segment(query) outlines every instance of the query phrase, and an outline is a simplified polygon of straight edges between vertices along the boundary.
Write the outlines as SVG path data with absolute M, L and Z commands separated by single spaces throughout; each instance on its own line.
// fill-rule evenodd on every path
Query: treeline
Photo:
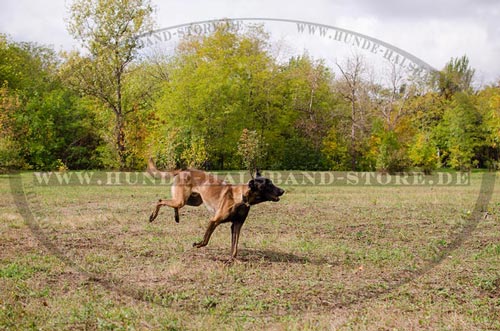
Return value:
M 60 76 L 61 63 L 59 57 L 52 49 L 31 43 L 17 43 L 9 41 L 5 35 L 0 36 L 0 169 L 58 169 L 66 166 L 76 169 L 97 168 L 103 166 L 98 152 L 105 144 L 93 103 L 66 87 Z
M 154 156 L 162 167 L 196 166 L 211 169 L 238 169 L 250 164 L 269 169 L 352 170 L 394 172 L 415 169 L 430 172 L 443 166 L 461 170 L 498 167 L 500 135 L 500 86 L 494 85 L 473 89 L 473 71 L 466 57 L 454 58 L 440 71 L 429 77 L 408 77 L 396 66 L 388 66 L 385 74 L 374 80 L 372 70 L 361 56 L 354 56 L 332 68 L 306 54 L 281 63 L 272 55 L 267 34 L 259 27 L 249 28 L 246 33 L 238 33 L 229 26 L 224 26 L 208 36 L 189 37 L 180 44 L 173 56 L 138 61 L 132 51 L 126 62 L 96 63 L 104 50 L 95 48 L 95 55 L 72 53 L 59 56 L 49 48 L 30 43 L 15 43 L 0 34 L 0 168 L 41 169 L 92 169 L 105 168 L 144 169 L 147 156 Z M 109 71 L 101 69 L 110 64 Z

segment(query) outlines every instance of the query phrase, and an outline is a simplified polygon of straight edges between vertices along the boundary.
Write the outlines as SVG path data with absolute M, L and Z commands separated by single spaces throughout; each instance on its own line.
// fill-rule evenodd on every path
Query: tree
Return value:
M 500 86 L 488 86 L 478 93 L 478 103 L 479 107 L 483 113 L 485 137 L 481 158 L 482 158 L 482 166 L 492 169 L 499 169 L 500 153 Z
M 330 69 L 325 65 L 324 61 L 313 59 L 307 55 L 291 58 L 283 68 L 283 78 L 286 89 L 285 94 L 286 98 L 284 106 L 286 110 L 289 128 L 287 134 L 289 139 L 285 141 L 284 152 L 285 150 L 284 161 L 287 169 L 302 169 L 306 168 L 319 170 L 325 167 L 326 160 L 323 153 L 323 141 L 327 136 L 338 115 L 335 111 L 342 100 L 333 91 L 332 85 L 334 76 Z
M 315 149 L 320 150 L 323 138 L 325 137 L 332 123 L 333 115 L 332 109 L 336 106 L 337 101 L 332 90 L 333 75 L 328 67 L 321 61 L 315 61 L 306 55 L 300 57 L 292 58 L 284 69 L 286 79 L 288 84 L 290 104 L 289 105 L 297 115 L 295 125 L 299 132 L 310 141 Z
M 374 105 L 379 116 L 383 119 L 385 128 L 390 131 L 395 130 L 401 122 L 414 113 L 415 109 L 411 107 L 410 101 L 419 93 L 419 86 L 422 83 L 416 78 L 406 76 L 403 68 L 391 62 L 387 75 L 387 84 L 372 84 L 371 93 L 375 103 Z
M 258 133 L 254 130 L 249 130 L 245 128 L 242 133 L 238 142 L 238 147 L 237 154 L 241 157 L 243 166 L 252 174 L 256 172 L 259 166 L 259 163 L 264 159 L 265 153 L 263 144 L 260 140 Z
M 406 170 L 408 166 L 407 149 L 407 135 L 409 131 L 406 122 L 394 129 L 389 128 L 382 118 L 375 118 L 372 124 L 371 136 L 369 142 L 370 148 L 369 152 L 365 154 L 365 159 L 371 162 L 377 171 L 384 173 L 394 173 Z
M 274 90 L 270 88 L 272 84 L 274 67 L 272 59 L 265 50 L 267 37 L 259 27 L 252 28 L 250 33 L 240 34 L 229 25 L 223 23 L 213 34 L 206 36 L 192 36 L 183 41 L 178 48 L 177 54 L 172 60 L 169 67 L 169 80 L 163 84 L 161 97 L 156 102 L 158 112 L 157 121 L 168 118 L 165 123 L 159 126 L 163 136 L 172 131 L 177 131 L 176 139 L 183 145 L 190 146 L 192 139 L 200 139 L 204 141 L 209 164 L 220 169 L 239 166 L 236 150 L 237 143 L 244 128 L 257 131 L 261 139 L 272 130 L 272 125 L 279 111 L 274 100 Z
M 63 85 L 58 75 L 59 58 L 52 49 L 32 43 L 13 43 L 0 35 L 0 105 L 0 167 L 10 167 L 49 170 L 56 169 L 63 164 L 73 169 L 78 169 L 99 166 L 95 161 L 95 149 L 100 142 L 95 129 L 95 123 L 84 106 L 84 101 Z
M 327 165 L 329 169 L 337 171 L 345 170 L 351 168 L 351 159 L 349 154 L 348 145 L 349 145 L 348 138 L 341 132 L 343 131 L 337 129 L 336 126 L 332 126 L 328 134 L 323 141 L 323 147 L 322 152 L 325 156 Z
M 424 132 L 418 132 L 415 136 L 409 150 L 409 158 L 411 161 L 413 166 L 418 167 L 426 174 L 431 174 L 438 166 L 439 158 L 437 152 L 438 150 L 436 144 L 428 134 Z
M 206 145 L 205 140 L 201 137 L 192 137 L 189 142 L 189 145 L 184 148 L 181 154 L 181 158 L 186 166 L 190 168 L 201 168 L 207 160 L 208 157 L 206 149 Z
M 409 151 L 408 155 L 411 162 L 412 166 L 419 168 L 425 173 L 428 174 L 442 165 L 440 157 L 446 149 L 446 140 L 445 135 L 440 134 L 441 125 L 445 111 L 449 106 L 449 101 L 437 92 L 431 91 L 427 91 L 426 93 L 418 94 L 408 100 L 408 107 L 412 110 L 409 118 L 412 128 L 415 131 L 409 142 Z
M 137 110 L 132 100 L 127 99 L 126 91 L 124 87 L 130 73 L 127 69 L 136 57 L 140 46 L 137 36 L 151 30 L 153 25 L 152 15 L 153 9 L 149 0 L 75 0 L 70 7 L 70 15 L 68 27 L 69 32 L 79 41 L 88 53 L 84 56 L 74 52 L 68 56 L 68 60 L 65 77 L 70 84 L 86 95 L 96 98 L 114 114 L 114 128 L 115 144 L 121 170 L 126 167 L 127 150 L 125 132 L 126 117 L 130 113 Z M 142 88 L 147 91 L 147 85 Z
M 16 126 L 15 117 L 16 113 L 20 107 L 20 102 L 17 96 L 11 95 L 6 82 L 0 88 L 0 172 L 12 168 L 18 168 L 23 166 L 24 161 L 20 153 L 21 147 L 19 140 L 19 136 L 17 136 L 15 126 Z
M 409 161 L 407 153 L 407 148 L 413 139 L 415 130 L 414 125 L 410 124 L 411 118 L 416 111 L 411 101 L 414 100 L 418 92 L 421 80 L 416 77 L 408 77 L 405 73 L 403 68 L 395 64 L 391 64 L 386 76 L 387 80 L 386 84 L 371 84 L 370 93 L 376 126 L 372 122 L 372 147 L 376 149 L 374 157 L 377 170 L 391 173 L 405 170 L 409 165 Z
M 363 139 L 363 136 L 368 130 L 367 126 L 368 122 L 368 110 L 370 107 L 362 104 L 369 99 L 368 83 L 364 76 L 366 76 L 367 68 L 361 55 L 357 55 L 352 58 L 347 59 L 345 64 L 336 64 L 341 74 L 341 78 L 336 85 L 336 89 L 349 104 L 350 112 L 348 125 L 350 129 L 349 136 L 349 150 L 351 158 L 351 170 L 356 170 L 358 166 L 360 154 L 360 143 Z
M 446 99 L 450 99 L 455 94 L 459 92 L 469 92 L 472 88 L 472 83 L 475 72 L 470 66 L 468 57 L 465 55 L 459 58 L 452 58 L 445 66 L 442 70 L 435 73 L 434 82 L 440 92 Z
M 458 170 L 468 170 L 478 162 L 476 155 L 477 148 L 481 146 L 484 142 L 483 118 L 477 106 L 476 96 L 463 93 L 459 93 L 454 96 L 452 103 L 445 111 L 443 119 L 437 129 L 437 134 L 441 136 L 441 142 L 445 141 L 444 148 L 446 153 L 445 157 L 448 165 Z

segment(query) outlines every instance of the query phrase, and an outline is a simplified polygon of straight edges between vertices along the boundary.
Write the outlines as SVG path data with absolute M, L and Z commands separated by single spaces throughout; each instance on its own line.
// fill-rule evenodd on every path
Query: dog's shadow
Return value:
M 270 250 L 244 248 L 239 250 L 239 260 L 243 262 L 255 262 L 284 263 L 307 264 L 321 265 L 324 264 L 332 264 L 325 258 L 312 257 L 304 256 L 300 256 L 295 254 Z

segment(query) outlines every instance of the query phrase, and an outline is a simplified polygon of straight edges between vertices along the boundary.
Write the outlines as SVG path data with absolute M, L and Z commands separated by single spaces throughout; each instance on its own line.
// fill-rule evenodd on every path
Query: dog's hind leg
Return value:
M 181 208 L 188 202 L 192 192 L 189 185 L 184 184 L 184 185 L 179 184 L 179 179 L 178 181 L 177 176 L 174 184 L 171 189 L 172 195 L 172 199 L 168 200 L 164 200 L 160 199 L 156 206 L 155 210 L 154 210 L 149 219 L 150 223 L 158 216 L 159 210 L 162 206 L 168 206 L 174 209 L 174 218 L 177 223 L 179 222 L 179 209 Z
M 175 222 L 178 223 L 179 223 L 180 219 L 179 214 L 179 208 L 174 208 L 174 214 Z
M 191 206 L 198 206 L 202 204 L 203 202 L 202 198 L 201 198 L 200 194 L 196 193 L 191 193 L 191 194 L 187 199 L 187 200 L 185 204 Z M 181 207 L 178 208 L 174 207 L 174 217 L 176 222 L 179 223 L 180 218 L 179 215 L 179 210 Z
M 160 208 L 164 205 L 163 200 L 160 199 L 157 204 L 154 210 L 150 216 L 149 218 L 149 222 L 151 222 L 155 220 L 158 215 Z
M 185 204 L 183 200 L 178 201 L 172 200 L 164 200 L 160 199 L 157 204 L 153 212 L 150 216 L 149 221 L 151 222 L 155 220 L 158 215 L 159 211 L 162 206 L 168 206 L 174 208 L 175 217 L 175 221 L 179 223 L 179 214 L 178 209 L 182 208 Z

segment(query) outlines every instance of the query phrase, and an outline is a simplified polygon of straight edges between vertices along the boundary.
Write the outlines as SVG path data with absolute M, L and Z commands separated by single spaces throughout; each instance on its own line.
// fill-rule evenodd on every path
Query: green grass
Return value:
M 40 233 L 35 235 L 19 213 L 11 197 L 8 176 L 0 176 L 0 330 L 48 329 L 53 330 L 118 330 L 143 329 L 190 330 L 239 329 L 332 330 L 382 329 L 493 330 L 500 328 L 500 183 L 498 178 L 492 200 L 477 226 L 456 249 L 448 251 L 467 225 L 478 194 L 481 174 L 472 175 L 472 186 L 458 187 L 285 187 L 287 192 L 279 203 L 267 203 L 253 207 L 243 228 L 240 240 L 240 255 L 242 262 L 227 266 L 230 248 L 230 230 L 227 224 L 217 228 L 207 248 L 195 249 L 190 245 L 202 237 L 210 215 L 205 208 L 182 208 L 180 224 L 175 223 L 172 210 L 164 208 L 154 223 L 146 222 L 156 200 L 170 195 L 169 187 L 63 187 L 28 187 L 28 204 L 37 217 Z M 29 183 L 32 174 L 23 174 L 24 183 Z

